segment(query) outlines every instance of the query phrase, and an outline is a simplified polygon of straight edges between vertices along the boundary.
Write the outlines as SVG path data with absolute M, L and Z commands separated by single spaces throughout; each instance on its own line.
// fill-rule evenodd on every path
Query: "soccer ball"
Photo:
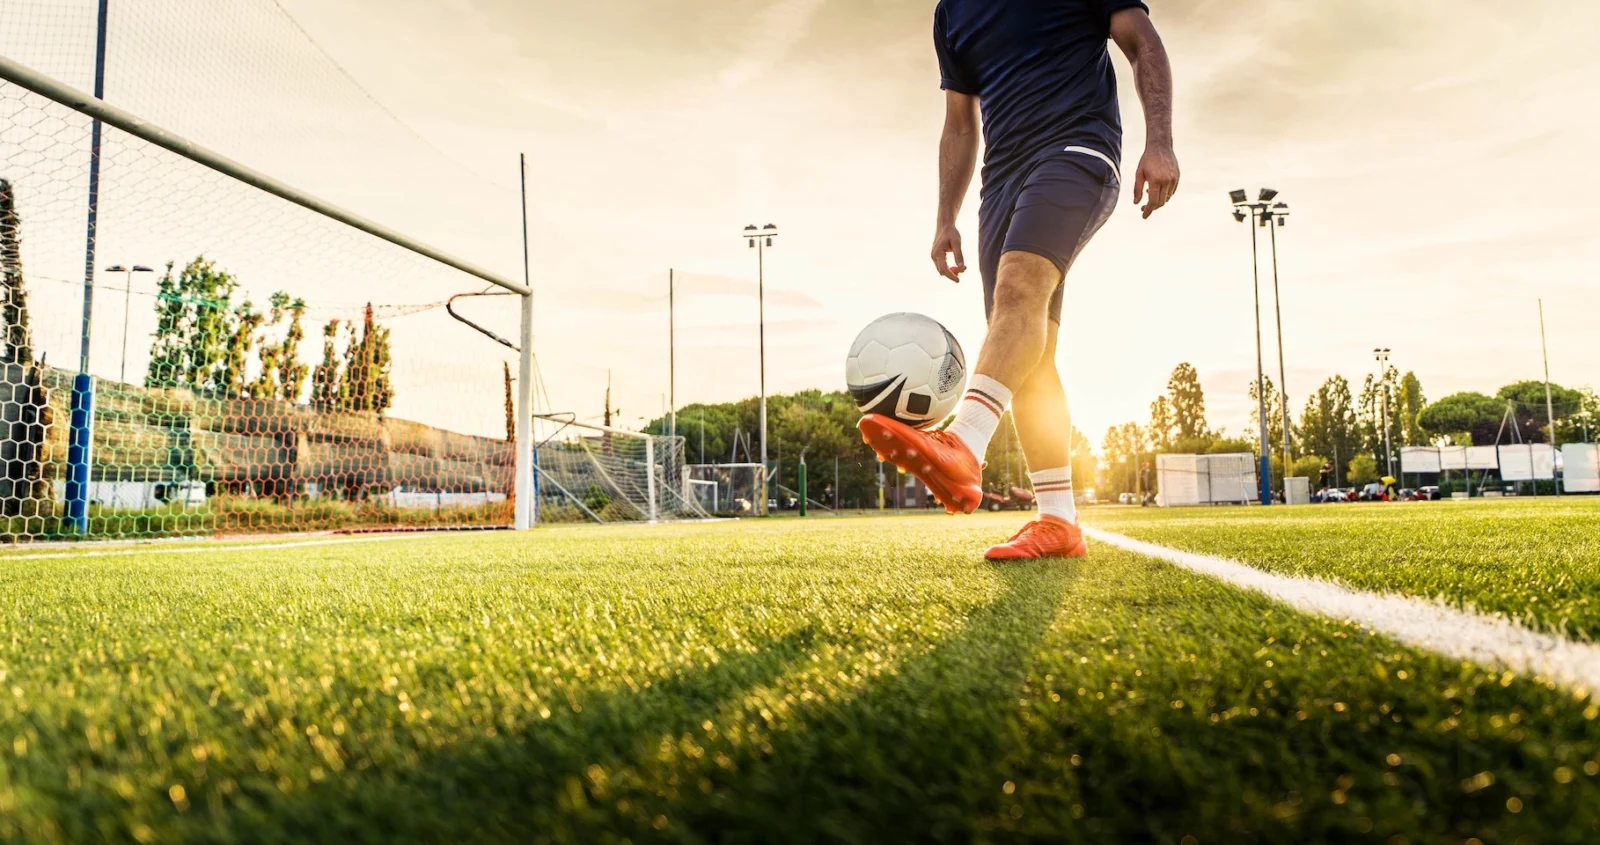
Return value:
M 913 427 L 926 428 L 941 421 L 953 412 L 965 389 L 966 369 L 963 351 L 954 336 L 937 321 L 916 313 L 893 313 L 873 321 L 858 336 L 850 348 L 846 364 L 847 388 L 862 412 L 890 417 Z

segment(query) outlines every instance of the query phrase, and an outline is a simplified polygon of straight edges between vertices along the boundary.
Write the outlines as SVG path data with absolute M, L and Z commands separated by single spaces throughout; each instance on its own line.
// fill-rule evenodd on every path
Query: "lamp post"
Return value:
M 1280 201 L 1261 212 L 1261 226 L 1269 228 L 1272 258 L 1275 313 L 1280 369 L 1279 393 L 1281 418 L 1283 433 L 1283 461 L 1285 477 L 1287 477 L 1291 460 L 1291 431 L 1283 339 L 1276 240 L 1276 229 L 1284 226 L 1290 213 L 1287 205 Z
M 758 308 L 759 342 L 760 394 L 759 402 L 760 458 L 762 469 L 758 513 L 767 515 L 768 488 L 767 477 L 767 447 L 768 443 L 767 408 L 765 385 L 764 298 L 764 250 L 772 246 L 779 229 L 771 223 L 759 229 L 754 225 L 748 225 L 741 234 L 748 242 L 749 247 L 758 250 Z
M 1264 378 L 1264 363 L 1261 334 L 1258 245 L 1256 233 L 1257 225 L 1250 226 L 1252 246 L 1252 269 L 1255 306 L 1255 316 L 1258 375 L 1256 386 L 1258 397 L 1258 412 L 1260 444 L 1259 467 L 1259 490 L 1261 505 L 1271 505 L 1270 448 Z M 1241 189 L 1229 192 L 1234 219 L 1239 222 L 1249 221 L 1263 227 L 1272 225 L 1271 202 L 1278 194 L 1274 189 L 1261 188 L 1256 201 L 1249 200 L 1247 192 Z M 1281 337 L 1280 333 L 1280 362 L 1281 358 Z
M 1379 364 L 1379 381 L 1382 422 L 1384 438 L 1386 476 L 1393 477 L 1393 459 L 1389 420 L 1388 399 L 1389 388 L 1387 379 L 1388 363 L 1391 351 L 1389 348 L 1374 348 L 1374 358 Z
M 126 383 L 126 366 L 127 344 L 129 329 L 129 318 L 131 311 L 131 278 L 134 273 L 147 273 L 154 272 L 151 268 L 140 265 L 126 266 L 118 264 L 105 269 L 107 273 L 125 273 L 125 297 L 124 324 L 122 336 L 122 353 L 119 374 L 119 381 Z

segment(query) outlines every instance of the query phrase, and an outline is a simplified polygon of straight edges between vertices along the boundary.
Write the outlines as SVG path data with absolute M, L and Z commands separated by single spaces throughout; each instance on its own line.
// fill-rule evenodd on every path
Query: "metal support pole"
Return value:
M 1281 311 L 1281 302 L 1275 232 L 1277 228 L 1277 221 L 1272 221 L 1268 227 L 1271 233 L 1271 245 L 1273 272 L 1274 296 L 1280 371 L 1279 391 L 1283 433 L 1283 450 L 1284 478 L 1288 477 L 1291 454 L 1291 431 L 1284 351 Z
M 1268 430 L 1268 417 L 1265 392 L 1260 310 L 1258 240 L 1256 232 L 1256 211 L 1252 210 L 1251 230 L 1252 240 L 1252 265 L 1255 305 L 1255 319 L 1258 366 L 1257 391 L 1258 395 L 1260 452 L 1259 457 L 1259 498 L 1262 505 L 1267 506 L 1271 504 L 1270 467 L 1270 450 Z
M 669 268 L 669 436 L 676 438 L 675 364 L 675 270 Z
M 521 319 L 519 377 L 516 386 L 515 408 L 516 412 L 515 431 L 515 489 L 516 503 L 514 524 L 515 530 L 525 530 L 533 526 L 535 490 L 532 477 L 534 465 L 533 402 L 534 394 L 533 323 L 534 315 L 532 292 L 521 296 Z
M 808 496 L 807 481 L 807 467 L 803 452 L 798 465 L 797 479 L 799 496 L 799 516 L 806 517 L 808 512 L 807 503 Z
M 1557 447 L 1556 424 L 1553 412 L 1553 403 L 1548 362 L 1548 351 L 1541 297 L 1538 304 L 1541 338 L 1541 346 L 1544 369 L 1548 432 L 1547 440 L 1553 452 Z M 1557 496 L 1561 495 L 1561 484 L 1558 482 L 1554 484 Z M 1535 492 L 1537 487 L 1535 481 Z
M 93 382 L 89 373 L 95 274 L 99 188 L 102 151 L 102 122 L 96 116 L 91 127 L 83 302 L 82 306 L 79 373 L 75 378 L 70 402 L 68 468 L 68 476 L 65 493 L 67 515 L 74 531 L 80 534 L 87 533 L 88 490 L 91 477 L 93 405 Z M 94 99 L 101 100 L 104 94 L 108 9 L 109 0 L 100 0 L 98 6 L 94 82 Z
M 759 415 L 761 479 L 759 513 L 767 515 L 768 489 L 768 474 L 767 470 L 768 446 L 767 402 L 765 386 L 764 297 L 764 254 L 765 240 L 760 238 L 757 242 L 758 256 L 758 311 L 759 333 L 760 399 Z
M 648 514 L 648 522 L 653 523 L 658 522 L 658 505 L 655 458 L 655 436 L 645 435 L 646 451 L 647 495 L 649 499 Z

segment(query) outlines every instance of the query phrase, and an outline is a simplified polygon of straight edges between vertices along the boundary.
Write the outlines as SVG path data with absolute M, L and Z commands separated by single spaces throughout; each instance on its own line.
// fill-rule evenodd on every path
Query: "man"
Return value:
M 1179 173 L 1171 137 L 1171 75 L 1165 51 L 1141 0 L 941 0 L 935 11 L 934 38 L 948 108 L 940 148 L 940 188 L 933 261 L 940 274 L 957 283 L 966 267 L 956 221 L 976 163 L 980 104 L 986 152 L 981 193 L 979 259 L 989 326 L 972 381 L 952 423 L 943 431 L 924 432 L 874 414 L 859 423 L 864 439 L 883 457 L 923 480 L 950 512 L 971 512 L 982 503 L 981 460 L 1004 411 L 1011 407 L 1042 516 L 986 555 L 991 560 L 1084 556 L 1088 549 L 1077 524 L 1069 456 L 1070 418 L 1055 361 L 1066 274 L 1079 252 L 1112 212 L 1120 186 L 1121 127 L 1115 80 L 1106 42 L 1115 41 L 1131 61 L 1147 127 L 1147 146 L 1133 178 L 1132 195 L 1146 218 L 1167 203 L 1177 188 Z

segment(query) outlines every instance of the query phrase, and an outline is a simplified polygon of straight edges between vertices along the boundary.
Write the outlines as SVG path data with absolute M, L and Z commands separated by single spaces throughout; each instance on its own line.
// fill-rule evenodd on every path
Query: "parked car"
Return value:
M 1135 493 L 1125 492 L 1120 494 L 1119 495 L 1118 500 L 1119 504 L 1127 505 L 1138 504 L 1138 498 Z
M 1342 503 L 1349 500 L 1350 491 L 1344 488 L 1332 487 L 1327 487 L 1319 495 L 1318 501 L 1321 503 Z
M 1082 502 L 1085 504 L 1094 504 L 1098 503 L 1096 492 L 1095 488 L 1087 488 L 1082 491 Z
M 1032 510 L 1036 505 L 1034 494 L 1030 491 L 1022 488 L 1013 486 L 1009 488 L 1009 493 L 1005 495 L 991 491 L 985 493 L 984 502 L 984 507 L 992 512 L 998 512 L 1008 510 Z
M 1425 501 L 1436 501 L 1441 499 L 1440 487 L 1433 485 L 1429 485 L 1418 488 L 1417 493 L 1417 499 Z
M 1358 500 L 1366 502 L 1371 501 L 1386 501 L 1386 497 L 1382 483 L 1370 483 L 1362 487 L 1358 495 Z

